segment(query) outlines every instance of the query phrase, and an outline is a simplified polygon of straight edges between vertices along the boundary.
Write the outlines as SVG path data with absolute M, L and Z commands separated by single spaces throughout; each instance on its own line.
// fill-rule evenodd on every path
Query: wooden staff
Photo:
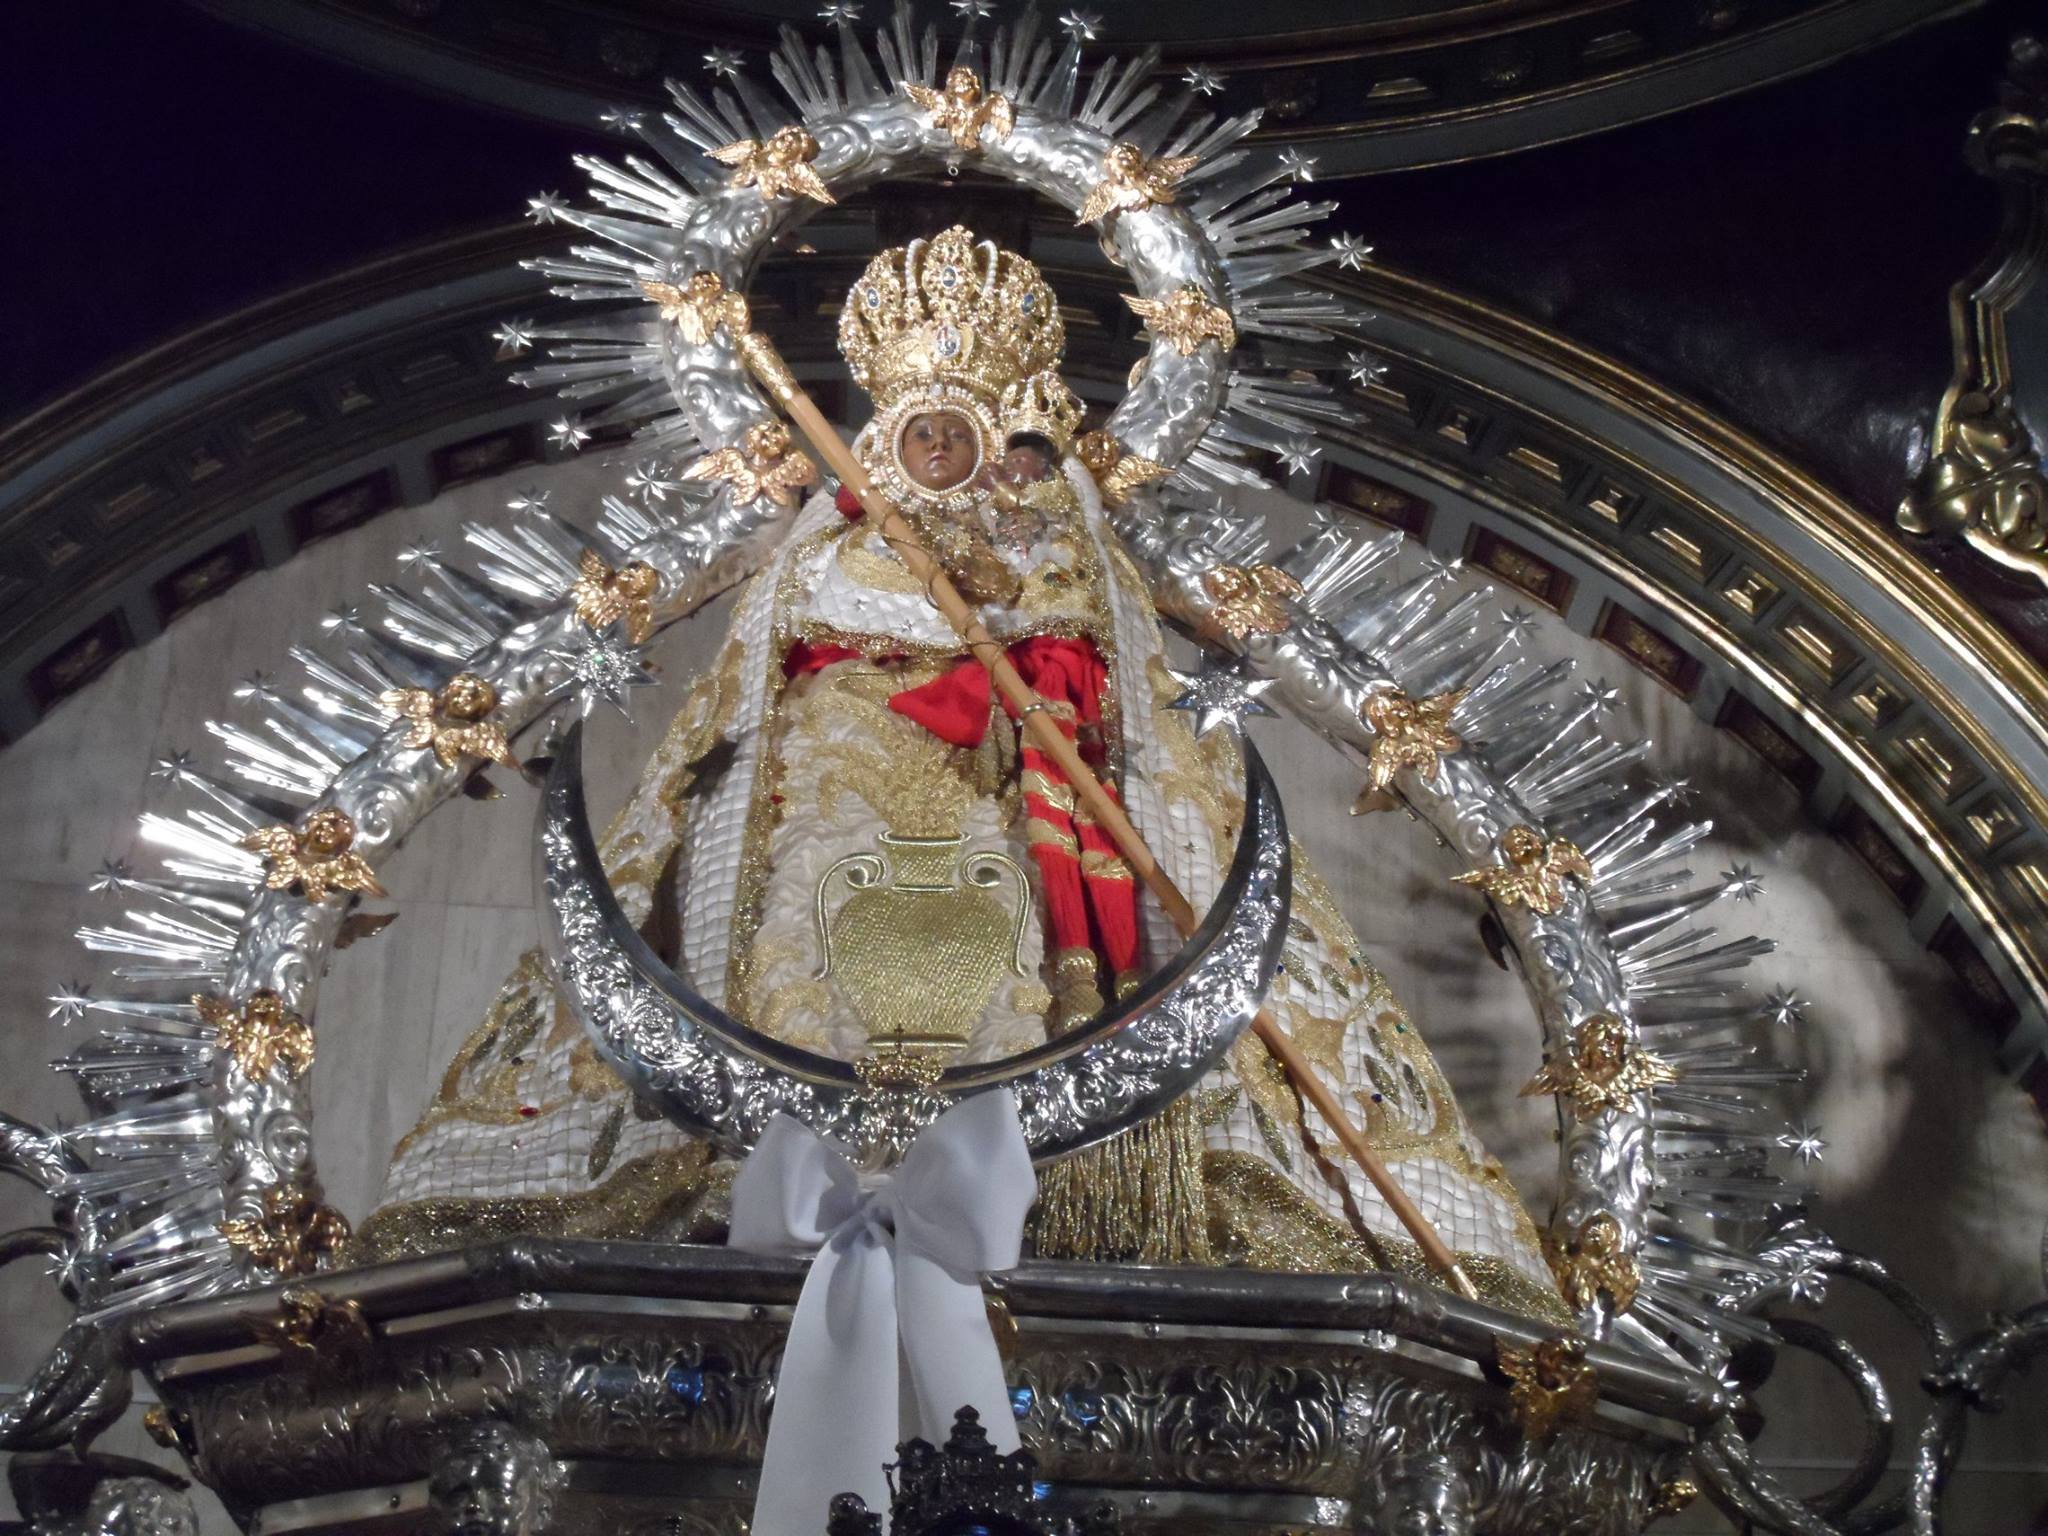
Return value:
M 989 632 L 895 506 L 883 496 L 863 466 L 791 374 L 771 342 L 758 331 L 745 330 L 734 337 L 739 354 L 800 429 L 816 453 L 855 494 L 884 537 L 1018 713 L 1023 730 L 1059 767 L 1096 823 L 1108 831 L 1129 867 L 1153 894 L 1184 938 L 1199 926 L 1199 916 L 1155 858 L 1117 800 L 1109 794 L 1050 715 L 1049 708 L 1014 668 L 1003 647 Z M 1267 1009 L 1260 1009 L 1251 1026 L 1298 1090 L 1315 1108 L 1437 1270 L 1466 1299 L 1479 1300 L 1478 1292 L 1453 1252 L 1393 1176 L 1298 1047 Z

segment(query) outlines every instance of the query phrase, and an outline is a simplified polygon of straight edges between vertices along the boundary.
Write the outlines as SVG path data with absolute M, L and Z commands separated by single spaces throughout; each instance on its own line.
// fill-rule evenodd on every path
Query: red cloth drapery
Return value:
M 1052 945 L 1060 953 L 1099 951 L 1118 982 L 1135 974 L 1138 944 L 1134 879 L 1107 833 L 1078 806 L 1074 790 L 1057 764 L 1026 737 L 1021 737 L 1020 760 L 1029 849 L 1040 872 Z M 1049 705 L 1048 713 L 1092 769 L 1104 763 L 1102 704 L 1108 670 L 1094 644 L 1084 639 L 1037 635 L 1007 647 L 1007 655 L 1025 681 Z M 889 707 L 951 744 L 970 748 L 980 745 L 988 728 L 995 694 L 987 667 L 970 656 L 926 684 L 894 694 Z M 785 657 L 784 673 L 793 678 L 860 654 L 845 646 L 798 641 Z M 1019 712 L 1004 698 L 1004 712 L 1014 723 Z

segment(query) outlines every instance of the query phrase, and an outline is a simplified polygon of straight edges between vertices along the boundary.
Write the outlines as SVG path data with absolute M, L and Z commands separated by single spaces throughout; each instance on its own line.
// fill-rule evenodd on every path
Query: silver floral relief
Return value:
M 1565 1528 L 1615 1536 L 1640 1529 L 1687 1452 L 1670 1432 L 1594 1422 L 1531 1441 L 1517 1432 L 1504 1394 L 1475 1377 L 1459 1378 L 1330 1334 L 1199 1324 L 1166 1338 L 1144 1323 L 1020 1315 L 1024 1331 L 1007 1371 L 1021 1436 L 1044 1477 L 1066 1491 L 1111 1490 L 1135 1513 L 1140 1494 L 1195 1493 L 1249 1501 L 1292 1496 L 1325 1513 L 1297 1518 L 1294 1527 L 1346 1528 L 1382 1507 L 1410 1508 L 1430 1466 L 1441 1467 L 1489 1536 L 1552 1536 Z M 176 1375 L 174 1397 L 215 1480 L 237 1509 L 433 1478 L 436 1506 L 487 1522 L 551 1496 L 559 1529 L 572 1529 L 611 1492 L 630 1492 L 646 1468 L 745 1468 L 759 1458 L 770 1423 L 784 1324 L 760 1318 L 607 1313 L 584 1297 L 547 1297 L 525 1311 L 441 1322 L 436 1343 L 390 1337 L 359 1382 L 308 1371 L 206 1367 Z M 552 1483 L 551 1464 L 581 1469 L 568 1484 Z

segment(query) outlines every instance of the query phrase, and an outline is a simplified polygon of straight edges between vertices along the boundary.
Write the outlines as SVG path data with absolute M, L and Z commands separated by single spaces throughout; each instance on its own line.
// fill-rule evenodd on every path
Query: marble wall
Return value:
M 1722 902 L 1709 916 L 1725 933 L 1766 932 L 1780 947 L 1755 969 L 1765 985 L 1790 985 L 1811 1002 L 1806 1022 L 1779 1037 L 1783 1057 L 1809 1068 L 1808 1113 L 1829 1144 L 1815 1175 L 1821 1221 L 1843 1241 L 1876 1253 L 1959 1324 L 2040 1298 L 2048 1191 L 2048 1141 L 2031 1102 L 2002 1077 L 1945 967 L 1914 943 L 1893 900 L 1847 850 L 1807 823 L 1790 788 L 1612 651 L 1546 622 L 1533 643 L 1620 690 L 1613 728 L 1651 733 L 1659 770 L 1687 777 L 1717 832 L 1692 862 L 1701 879 L 1742 860 L 1762 874 L 1765 893 L 1753 906 Z M 44 1003 L 55 984 L 94 973 L 70 934 L 104 910 L 83 884 L 102 859 L 135 857 L 134 817 L 156 800 L 148 765 L 176 748 L 206 755 L 205 719 L 232 715 L 231 684 L 253 671 L 283 667 L 286 645 L 315 638 L 320 614 L 363 598 L 366 582 L 393 579 L 395 552 L 423 538 L 455 552 L 464 519 L 491 519 L 519 485 L 544 480 L 558 508 L 587 506 L 616 470 L 596 459 L 457 489 L 314 548 L 279 570 L 257 574 L 129 656 L 0 757 L 0 804 L 7 808 L 0 886 L 0 1100 L 13 1113 L 46 1122 L 79 1114 L 69 1087 L 41 1064 L 66 1044 Z M 504 799 L 451 802 L 383 869 L 397 923 L 339 956 L 320 1003 L 316 1097 L 319 1164 L 333 1202 L 358 1219 L 375 1205 L 391 1147 L 424 1108 L 447 1061 L 535 930 L 528 870 L 534 791 L 502 772 Z M 1490 962 L 1478 938 L 1479 899 L 1451 883 L 1453 857 L 1400 812 L 1350 818 L 1357 772 L 1288 722 L 1263 721 L 1254 729 L 1285 791 L 1291 822 L 1338 889 L 1369 951 L 1407 999 L 1473 1118 L 1540 1215 L 1555 1172 L 1550 1105 L 1516 1096 L 1538 1063 L 1538 1036 L 1517 982 Z M 2018 1407 L 2006 1418 L 1978 1421 L 1952 1506 L 1950 1532 L 2017 1532 L 2048 1508 L 2048 1415 Z M 616 804 L 723 622 L 721 603 L 658 641 L 665 688 L 639 695 L 636 722 L 601 717 L 590 734 L 592 810 L 599 820 Z M 1841 1435 L 1846 1389 L 1791 1356 L 1781 1367 L 1765 1452 L 1805 1486 L 1822 1487 L 1855 1450 Z M 47 1285 L 21 1264 L 0 1278 L 0 1382 L 20 1382 L 65 1314 Z M 0 1229 L 41 1218 L 27 1191 L 0 1189 Z M 102 1448 L 161 1459 L 129 1417 Z M 1704 1506 L 1660 1529 L 1727 1530 Z M 1895 1379 L 1908 1394 L 1917 1375 L 1894 1339 L 1879 1349 L 1906 1367 Z

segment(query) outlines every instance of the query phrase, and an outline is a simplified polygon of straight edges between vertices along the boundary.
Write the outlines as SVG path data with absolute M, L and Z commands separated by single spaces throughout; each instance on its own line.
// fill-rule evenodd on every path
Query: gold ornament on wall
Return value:
M 950 134 L 956 147 L 964 151 L 978 151 L 985 128 L 998 140 L 1006 139 L 1014 126 L 1015 114 L 1011 100 L 1000 93 L 984 93 L 982 81 L 973 69 L 958 65 L 951 69 L 941 90 L 908 81 L 903 87 L 912 100 L 931 113 L 933 125 Z
M 314 1191 L 301 1183 L 270 1186 L 261 1193 L 261 1215 L 251 1218 L 235 1218 L 222 1222 L 218 1229 L 233 1249 L 247 1256 L 255 1266 L 281 1275 L 296 1276 L 312 1273 L 326 1260 L 338 1257 L 350 1238 L 349 1224 L 339 1212 L 321 1202 Z
M 1607 1013 L 1594 1013 L 1577 1026 L 1571 1046 L 1563 1056 L 1544 1065 L 1521 1091 L 1521 1097 L 1552 1094 L 1567 1102 L 1576 1118 L 1585 1119 L 1605 1111 L 1630 1109 L 1634 1097 L 1657 1086 L 1677 1081 L 1681 1074 L 1670 1063 L 1639 1046 L 1619 1019 Z
M 715 272 L 696 272 L 683 285 L 657 280 L 641 280 L 640 290 L 658 306 L 661 319 L 674 324 L 685 341 L 693 345 L 706 345 L 721 326 L 728 329 L 736 336 L 744 335 L 750 328 L 750 312 L 743 294 L 728 290 L 722 278 Z
M 579 562 L 580 574 L 570 590 L 575 615 L 590 629 L 600 631 L 623 618 L 628 642 L 635 645 L 643 644 L 654 631 L 652 600 L 659 584 L 659 574 L 648 564 L 634 560 L 616 571 L 594 551 L 585 548 Z
M 2039 43 L 2025 36 L 2014 41 L 1999 101 L 1973 119 L 1965 139 L 1965 159 L 1974 171 L 2000 186 L 2004 227 L 1990 254 L 1949 291 L 1952 376 L 1936 413 L 1928 461 L 1896 512 L 1896 524 L 1907 533 L 1959 540 L 2006 569 L 2048 586 L 2048 474 L 2019 406 L 2008 329 L 2009 314 L 2036 288 L 2048 251 L 2048 77 Z
M 781 422 L 760 422 L 748 429 L 739 445 L 720 448 L 696 461 L 683 473 L 686 480 L 719 480 L 732 486 L 732 500 L 740 504 L 765 498 L 784 510 L 795 508 L 799 490 L 817 478 L 815 463 L 804 453 L 793 449 L 789 431 Z
M 1090 224 L 1112 213 L 1138 211 L 1154 206 L 1174 203 L 1176 186 L 1197 163 L 1195 156 L 1149 158 L 1134 144 L 1118 141 L 1105 154 L 1102 179 L 1089 191 L 1076 223 Z
M 1204 573 L 1201 585 L 1215 603 L 1210 618 L 1215 627 L 1239 642 L 1254 634 L 1284 633 L 1292 623 L 1292 601 L 1303 593 L 1299 582 L 1285 572 L 1267 564 L 1244 567 L 1220 565 Z
M 1362 721 L 1375 732 L 1369 758 L 1370 793 L 1386 792 L 1398 771 L 1412 767 L 1424 778 L 1434 777 L 1442 755 L 1459 750 L 1464 743 L 1449 721 L 1467 691 L 1460 689 L 1416 700 L 1396 688 L 1369 693 L 1360 710 Z
M 1624 1231 L 1614 1217 L 1602 1211 L 1586 1221 L 1572 1238 L 1562 1243 L 1546 1233 L 1543 1251 L 1565 1298 L 1573 1308 L 1583 1311 L 1605 1293 L 1615 1313 L 1625 1312 L 1632 1304 L 1640 1284 L 1640 1271 L 1636 1259 L 1626 1251 Z
M 197 994 L 191 999 L 202 1020 L 215 1028 L 218 1045 L 232 1056 L 242 1074 L 253 1079 L 267 1074 L 274 1065 L 282 1067 L 288 1076 L 298 1077 L 312 1065 L 316 1049 L 311 1029 L 297 1013 L 286 1010 L 278 993 L 265 988 L 254 992 L 239 1007 L 227 1000 Z
M 1564 906 L 1567 875 L 1590 885 L 1595 871 L 1577 846 L 1564 838 L 1546 840 L 1538 830 L 1526 825 L 1517 825 L 1509 829 L 1500 842 L 1506 864 L 1467 871 L 1454 877 L 1455 882 L 1476 886 L 1503 906 L 1523 905 L 1544 916 L 1554 915 Z
M 1546 1439 L 1559 1425 L 1587 1419 L 1597 1401 L 1597 1376 L 1586 1358 L 1585 1344 L 1579 1339 L 1553 1337 L 1531 1345 L 1515 1345 L 1496 1338 L 1496 1362 L 1510 1383 L 1510 1395 L 1517 1421 L 1528 1439 Z
M 1135 490 L 1168 476 L 1171 472 L 1165 465 L 1128 451 L 1116 437 L 1103 429 L 1083 434 L 1075 446 L 1076 455 L 1094 478 L 1105 504 L 1113 508 L 1121 506 Z
M 828 206 L 836 201 L 811 163 L 820 153 L 820 144 L 812 134 L 798 125 L 789 125 L 779 129 L 765 141 L 744 138 L 708 151 L 711 158 L 735 169 L 729 184 L 736 187 L 756 186 L 764 200 L 801 195 Z
M 465 672 L 455 675 L 437 691 L 415 688 L 388 690 L 380 695 L 380 703 L 408 722 L 401 744 L 410 749 L 431 748 L 440 765 L 453 768 L 465 755 L 473 755 L 515 770 L 520 766 L 502 726 L 485 718 L 495 710 L 499 701 L 495 686 L 476 674 Z
M 1166 341 L 1182 356 L 1192 356 L 1204 342 L 1215 341 L 1226 354 L 1236 345 L 1236 331 L 1230 311 L 1211 301 L 1198 284 L 1187 283 L 1163 299 L 1149 299 L 1127 294 L 1122 297 L 1129 308 L 1144 320 L 1148 331 Z
M 264 884 L 271 890 L 296 890 L 310 901 L 324 900 L 332 890 L 381 896 L 387 895 L 364 857 L 351 851 L 356 829 L 348 814 L 332 807 L 315 810 L 296 828 L 278 826 L 260 829 L 242 838 L 241 847 L 262 855 L 267 865 Z

